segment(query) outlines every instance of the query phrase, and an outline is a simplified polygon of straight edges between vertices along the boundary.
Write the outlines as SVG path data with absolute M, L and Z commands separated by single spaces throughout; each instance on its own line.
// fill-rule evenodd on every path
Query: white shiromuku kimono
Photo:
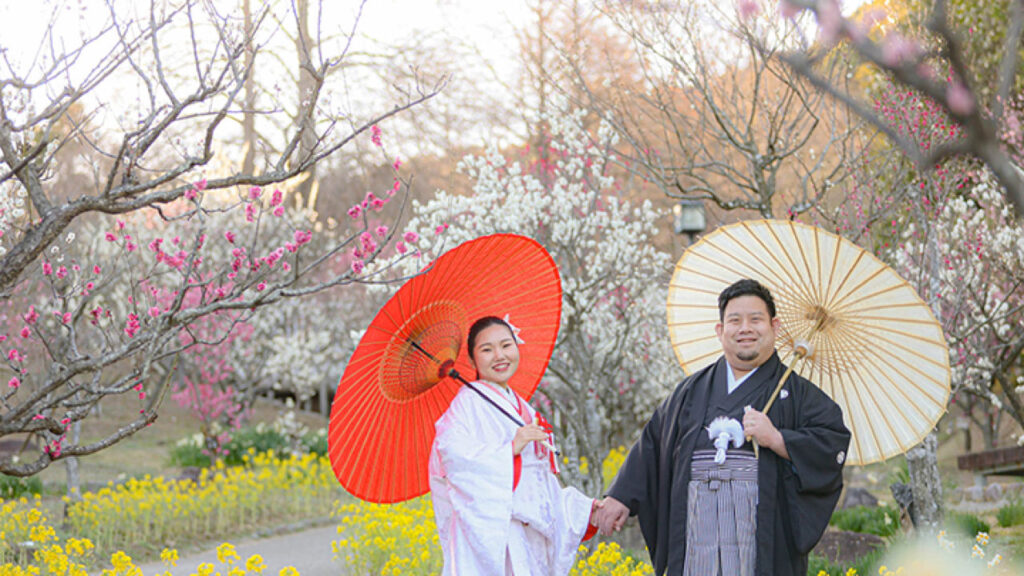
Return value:
M 514 490 L 513 438 L 518 426 L 475 392 L 463 385 L 445 414 L 435 423 L 436 435 L 429 462 L 430 486 L 440 542 L 444 556 L 444 576 L 564 576 L 570 571 L 579 545 L 588 528 L 592 499 L 573 488 L 562 488 L 553 472 L 548 458 L 538 456 L 533 441 L 521 452 L 521 476 Z M 503 391 L 481 383 L 475 383 L 478 389 L 511 414 L 517 414 L 517 408 Z M 517 399 L 533 419 L 537 414 L 524 400 Z

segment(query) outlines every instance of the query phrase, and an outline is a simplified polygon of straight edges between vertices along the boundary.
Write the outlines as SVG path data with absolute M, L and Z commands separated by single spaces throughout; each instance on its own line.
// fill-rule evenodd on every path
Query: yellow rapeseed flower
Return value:
M 219 562 L 231 565 L 239 558 L 234 546 L 229 543 L 224 543 L 217 547 L 217 557 Z
M 175 549 L 164 548 L 161 553 L 160 557 L 164 564 L 170 567 L 176 567 L 179 559 L 179 555 L 177 550 Z
M 267 568 L 262 557 L 258 554 L 254 554 L 247 559 L 245 565 L 246 570 L 250 572 L 260 573 Z

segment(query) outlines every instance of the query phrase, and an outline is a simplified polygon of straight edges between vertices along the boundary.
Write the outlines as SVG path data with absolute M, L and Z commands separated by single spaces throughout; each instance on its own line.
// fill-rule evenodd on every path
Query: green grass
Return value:
M 1002 527 L 1010 527 L 1024 524 L 1024 505 L 1020 502 L 1011 502 L 998 510 L 996 517 L 998 525 Z
M 831 576 L 844 576 L 850 568 L 856 569 L 856 574 L 861 575 L 867 575 L 876 574 L 882 558 L 886 551 L 886 548 L 882 547 L 867 554 L 848 566 L 840 566 L 831 564 L 828 559 L 813 553 L 809 555 L 807 576 L 817 576 L 822 571 Z
M 170 462 L 170 451 L 178 440 L 199 431 L 200 422 L 186 410 L 168 398 L 160 407 L 159 416 L 155 423 L 107 449 L 79 458 L 79 472 L 83 488 L 146 475 L 176 477 L 181 469 Z M 86 419 L 82 424 L 82 443 L 99 440 L 129 421 L 138 413 L 138 400 L 129 396 L 108 397 L 103 401 L 101 414 Z M 66 484 L 66 467 L 59 461 L 37 475 L 46 487 L 46 493 L 64 493 Z M 285 410 L 283 405 L 264 399 L 258 399 L 250 422 L 272 422 L 279 413 Z M 296 412 L 297 419 L 312 429 L 326 426 L 327 418 L 316 414 Z
M 991 528 L 990 524 L 975 515 L 961 512 L 952 512 L 947 514 L 946 519 L 946 526 L 960 534 L 972 538 L 980 532 L 991 532 Z
M 887 506 L 870 507 L 866 506 L 858 506 L 852 508 L 836 510 L 830 520 L 830 524 L 841 530 L 855 532 L 873 534 L 884 538 L 894 535 L 899 527 L 899 512 L 894 508 Z

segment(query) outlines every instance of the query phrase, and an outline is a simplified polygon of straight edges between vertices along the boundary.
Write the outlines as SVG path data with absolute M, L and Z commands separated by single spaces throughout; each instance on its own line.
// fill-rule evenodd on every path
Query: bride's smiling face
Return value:
M 479 378 L 496 384 L 505 385 L 517 370 L 520 358 L 518 346 L 511 331 L 505 325 L 495 324 L 481 330 L 475 339 L 471 361 L 478 373 Z

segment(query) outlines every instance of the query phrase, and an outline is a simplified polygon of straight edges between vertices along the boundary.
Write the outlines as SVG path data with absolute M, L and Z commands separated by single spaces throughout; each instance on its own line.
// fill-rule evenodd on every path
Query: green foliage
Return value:
M 841 566 L 830 563 L 828 559 L 812 552 L 809 556 L 807 576 L 818 576 L 823 572 L 829 576 L 845 576 L 851 569 L 855 570 L 855 574 L 860 575 L 869 575 L 878 573 L 878 569 L 884 553 L 887 550 L 883 547 L 875 550 L 863 556 L 848 566 Z
M 320 456 L 328 456 L 328 437 L 326 428 L 323 428 L 318 431 L 305 435 L 302 439 L 302 443 L 308 452 Z
M 210 466 L 211 460 L 209 456 L 203 453 L 202 442 L 201 437 L 199 442 L 194 442 L 190 439 L 186 439 L 177 443 L 170 451 L 170 461 L 171 465 L 181 467 L 192 467 L 205 468 Z
M 1024 524 L 1024 504 L 1018 501 L 1014 501 L 1000 508 L 995 516 L 1000 527 L 1009 527 Z
M 43 487 L 41 480 L 37 477 L 21 478 L 0 474 L 0 500 L 11 500 L 19 498 L 26 494 L 38 495 L 42 493 Z
M 980 532 L 990 532 L 991 526 L 976 516 L 968 513 L 953 512 L 947 515 L 946 525 L 961 534 L 972 538 Z
M 830 524 L 842 530 L 863 533 L 868 533 L 883 537 L 889 537 L 896 533 L 899 527 L 899 511 L 891 506 L 878 506 L 874 507 L 860 506 L 851 508 L 838 510 L 833 513 Z
M 272 450 L 279 458 L 285 458 L 294 451 L 301 454 L 308 453 L 325 456 L 328 450 L 326 429 L 305 433 L 294 439 L 274 426 L 259 425 L 242 428 L 236 431 L 228 442 L 223 445 L 227 452 L 223 459 L 227 466 L 237 466 L 244 463 L 244 458 L 251 451 L 255 453 L 265 453 Z M 190 466 L 204 468 L 212 465 L 211 459 L 204 449 L 202 434 L 196 434 L 177 443 L 171 450 L 170 457 L 172 465 L 183 467 Z
M 889 472 L 887 480 L 889 484 L 898 483 L 910 485 L 910 478 L 908 465 L 904 458 L 897 467 Z
M 272 451 L 280 457 L 286 456 L 290 451 L 289 440 L 282 434 L 271 427 L 257 426 L 253 427 L 242 428 L 233 433 L 231 438 L 223 447 L 228 451 L 224 458 L 225 464 L 232 466 L 237 466 L 244 463 L 244 457 L 251 449 L 258 454 Z

